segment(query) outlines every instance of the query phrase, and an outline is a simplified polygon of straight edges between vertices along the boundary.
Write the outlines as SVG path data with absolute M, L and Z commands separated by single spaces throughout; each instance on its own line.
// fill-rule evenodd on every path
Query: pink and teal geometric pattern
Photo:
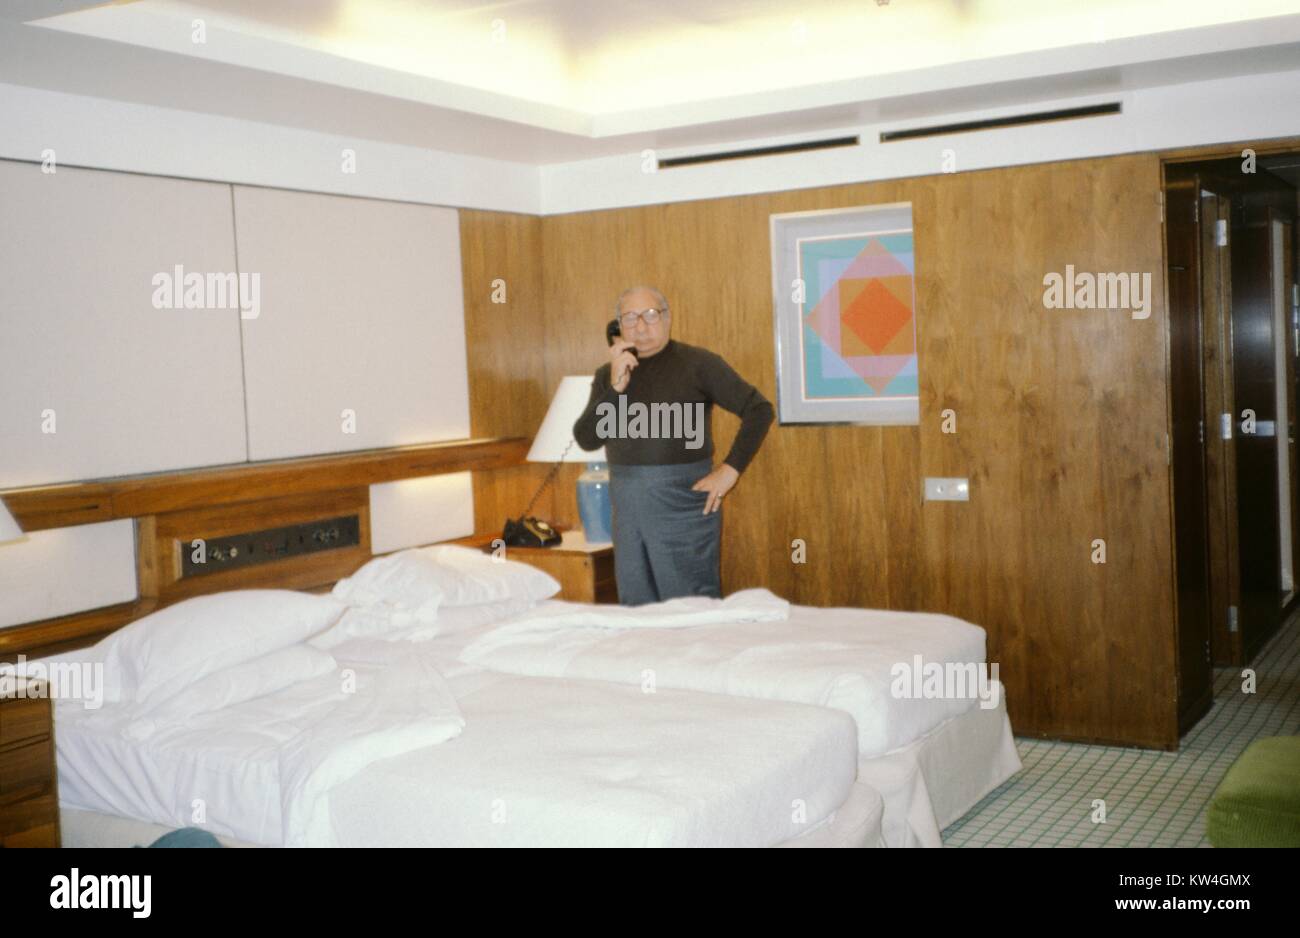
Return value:
M 912 233 L 876 234 L 798 240 L 799 272 L 804 282 L 806 298 L 802 308 L 804 399 L 917 397 L 918 385 L 913 280 L 914 262 Z

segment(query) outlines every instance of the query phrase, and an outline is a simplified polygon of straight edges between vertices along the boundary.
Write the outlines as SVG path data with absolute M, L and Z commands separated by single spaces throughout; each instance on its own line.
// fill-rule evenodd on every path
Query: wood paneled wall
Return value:
M 775 402 L 769 214 L 910 200 L 914 211 L 921 409 L 920 427 L 776 426 L 724 510 L 723 590 L 763 585 L 798 603 L 940 611 L 977 623 L 988 631 L 988 658 L 1000 666 L 1016 733 L 1167 747 L 1177 744 L 1175 639 L 1167 430 L 1165 322 L 1159 156 L 1145 154 L 538 218 L 462 212 L 473 434 L 477 436 L 532 435 L 562 374 L 591 373 L 606 358 L 603 327 L 621 288 L 638 282 L 659 285 L 673 306 L 673 336 L 717 351 Z M 1150 319 L 1134 320 L 1128 311 L 1045 309 L 1043 277 L 1070 264 L 1078 271 L 1150 273 L 1153 296 Z M 480 529 L 491 529 L 521 510 L 542 470 L 536 467 L 481 477 L 476 488 Z M 921 499 L 924 476 L 966 476 L 972 484 L 970 503 L 926 503 Z M 535 513 L 573 523 L 572 467 Z M 718 457 L 728 448 L 739 421 L 723 412 L 714 419 Z M 498 276 L 509 281 L 509 304 L 492 305 L 490 282 Z M 947 407 L 956 412 L 957 433 L 943 434 L 940 414 Z M 807 564 L 792 563 L 791 542 L 807 543 Z M 1105 539 L 1106 563 L 1092 562 L 1095 539 Z
M 548 318 L 545 313 L 541 271 L 541 217 L 461 209 L 461 243 L 470 399 L 471 436 L 479 427 L 496 426 L 517 428 L 511 435 L 532 438 L 545 415 L 555 386 L 546 380 Z M 473 474 L 476 531 L 500 530 L 507 516 L 518 516 L 545 474 L 544 467 L 525 466 Z M 536 516 L 558 520 L 552 492 L 548 491 L 533 510 Z

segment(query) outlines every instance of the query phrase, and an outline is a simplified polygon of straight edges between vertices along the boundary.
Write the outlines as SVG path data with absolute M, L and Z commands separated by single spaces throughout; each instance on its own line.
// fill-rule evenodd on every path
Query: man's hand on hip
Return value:
M 703 491 L 709 493 L 703 513 L 708 514 L 720 509 L 723 497 L 735 484 L 739 477 L 739 472 L 733 467 L 726 463 L 722 463 L 692 486 L 692 491 Z

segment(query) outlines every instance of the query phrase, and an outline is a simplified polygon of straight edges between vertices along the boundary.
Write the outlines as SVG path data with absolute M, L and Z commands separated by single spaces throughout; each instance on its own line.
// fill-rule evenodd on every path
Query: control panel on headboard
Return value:
M 200 576 L 234 568 L 270 563 L 291 557 L 355 546 L 360 544 L 360 515 L 352 514 L 304 523 L 221 536 L 210 541 L 200 536 L 181 540 L 181 578 Z
M 138 540 L 141 563 L 141 596 L 156 596 L 161 605 L 220 590 L 258 588 L 309 589 L 326 587 L 354 572 L 371 557 L 368 488 L 359 487 L 327 492 L 286 496 L 162 514 L 140 521 Z

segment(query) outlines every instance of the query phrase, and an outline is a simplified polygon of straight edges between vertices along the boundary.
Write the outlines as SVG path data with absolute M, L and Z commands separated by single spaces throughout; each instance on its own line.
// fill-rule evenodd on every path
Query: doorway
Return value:
M 1257 654 L 1296 602 L 1297 556 L 1300 551 L 1300 489 L 1296 453 L 1297 358 L 1300 354 L 1300 289 L 1296 285 L 1297 264 L 1295 226 L 1300 196 L 1300 153 L 1257 157 L 1249 153 L 1237 158 L 1165 164 L 1165 225 L 1169 320 L 1171 439 L 1178 617 L 1179 734 L 1203 716 L 1212 702 L 1212 666 L 1245 665 Z

